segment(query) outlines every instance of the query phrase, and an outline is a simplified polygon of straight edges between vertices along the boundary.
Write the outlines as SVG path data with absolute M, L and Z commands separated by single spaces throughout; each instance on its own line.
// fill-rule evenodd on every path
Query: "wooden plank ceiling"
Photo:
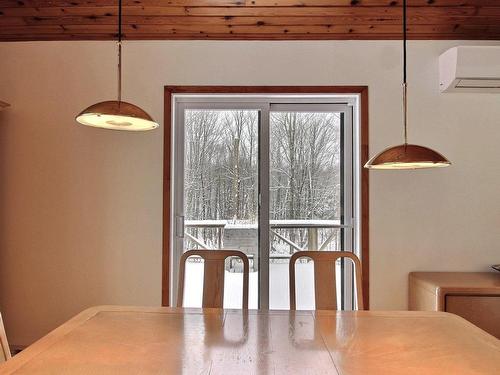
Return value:
M 123 0 L 123 30 L 125 39 L 232 39 L 247 40 L 330 39 L 401 39 L 402 0 Z M 37 40 L 104 40 L 116 38 L 117 29 L 117 0 L 0 0 L 0 41 Z M 500 39 L 500 0 L 408 0 L 408 32 L 411 39 Z

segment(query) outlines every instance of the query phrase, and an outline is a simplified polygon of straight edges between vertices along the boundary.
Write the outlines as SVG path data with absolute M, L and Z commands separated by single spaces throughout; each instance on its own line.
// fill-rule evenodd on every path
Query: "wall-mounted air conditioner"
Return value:
M 500 93 L 500 46 L 460 46 L 449 49 L 439 57 L 440 83 L 440 88 L 441 92 L 487 92 Z

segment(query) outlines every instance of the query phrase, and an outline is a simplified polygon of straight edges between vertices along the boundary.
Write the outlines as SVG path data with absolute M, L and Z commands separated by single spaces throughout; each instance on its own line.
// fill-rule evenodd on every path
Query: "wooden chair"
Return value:
M 304 257 L 311 258 L 314 262 L 315 307 L 317 310 L 337 310 L 336 283 L 336 270 L 335 263 L 338 258 L 349 258 L 353 261 L 355 268 L 357 296 L 357 305 L 359 310 L 363 310 L 363 301 L 361 277 L 361 263 L 357 256 L 351 252 L 341 251 L 300 251 L 292 255 L 290 259 L 289 268 L 290 310 L 296 310 L 295 273 L 295 264 L 298 259 Z
M 2 317 L 0 312 L 0 344 L 1 348 L 0 353 L 0 363 L 4 362 L 10 359 L 11 358 L 11 354 L 6 335 L 4 327 Z
M 190 256 L 198 256 L 204 259 L 204 276 L 203 291 L 202 308 L 223 308 L 224 287 L 225 261 L 229 257 L 240 257 L 243 263 L 243 294 L 242 309 L 248 309 L 249 268 L 249 262 L 245 253 L 235 250 L 189 250 L 183 254 L 180 261 L 179 282 L 177 303 L 177 307 L 182 307 L 183 303 L 184 289 L 184 284 L 186 261 Z

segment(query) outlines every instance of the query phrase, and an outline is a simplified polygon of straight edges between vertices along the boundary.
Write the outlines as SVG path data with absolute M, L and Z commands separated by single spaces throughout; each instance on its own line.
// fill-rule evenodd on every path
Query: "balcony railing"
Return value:
M 306 219 L 304 220 L 271 220 L 269 225 L 270 229 L 271 243 L 270 259 L 286 259 L 296 252 L 306 250 L 340 250 L 341 230 L 350 226 L 341 224 L 340 220 L 322 220 Z M 187 246 L 210 250 L 211 249 L 230 248 L 243 250 L 252 259 L 258 255 L 258 227 L 256 223 L 233 222 L 225 220 L 186 220 L 185 225 L 185 236 L 188 242 Z

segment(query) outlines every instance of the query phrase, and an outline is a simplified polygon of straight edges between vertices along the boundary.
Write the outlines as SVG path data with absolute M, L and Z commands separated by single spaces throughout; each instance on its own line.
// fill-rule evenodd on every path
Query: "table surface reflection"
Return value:
M 277 374 L 498 374 L 500 363 L 500 341 L 455 315 L 437 312 L 394 312 L 276 311 L 160 308 L 101 306 L 86 310 L 52 332 L 0 367 L 0 374 Z

